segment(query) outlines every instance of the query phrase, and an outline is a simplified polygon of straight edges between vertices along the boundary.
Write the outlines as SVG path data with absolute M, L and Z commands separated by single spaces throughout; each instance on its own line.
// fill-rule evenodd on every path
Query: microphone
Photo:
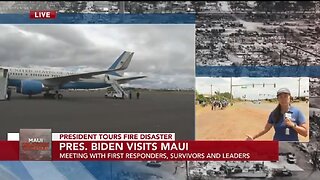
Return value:
M 288 112 L 286 113 L 285 114 L 285 118 L 287 118 L 291 120 L 291 114 L 292 113 Z M 288 135 L 290 135 L 290 130 L 288 126 L 285 130 L 285 134 Z

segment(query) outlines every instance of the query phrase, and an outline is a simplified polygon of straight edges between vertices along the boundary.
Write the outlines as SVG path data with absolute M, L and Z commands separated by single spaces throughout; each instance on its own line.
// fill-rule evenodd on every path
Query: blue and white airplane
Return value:
M 143 78 L 147 76 L 138 76 L 124 77 L 123 73 L 117 72 L 127 69 L 132 58 L 134 53 L 132 52 L 124 51 L 112 65 L 106 70 L 92 72 L 78 73 L 63 71 L 45 70 L 41 69 L 27 68 L 1 67 L 0 68 L 8 70 L 8 87 L 15 87 L 17 92 L 30 97 L 33 95 L 40 94 L 45 91 L 44 97 L 51 97 L 59 99 L 63 99 L 63 95 L 59 93 L 59 89 L 96 89 L 101 88 L 112 87 L 117 92 L 122 94 L 122 97 L 125 93 L 119 84 L 127 83 L 128 81 Z

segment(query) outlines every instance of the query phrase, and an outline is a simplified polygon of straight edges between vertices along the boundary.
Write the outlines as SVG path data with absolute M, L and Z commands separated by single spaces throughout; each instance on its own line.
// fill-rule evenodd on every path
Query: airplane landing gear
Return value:
M 63 95 L 58 92 L 60 91 L 56 91 L 55 98 L 58 99 L 58 100 L 63 98 Z
M 57 98 L 58 96 L 58 99 L 62 99 L 63 97 L 63 95 L 62 94 L 58 94 Z
M 44 98 L 58 99 L 62 99 L 63 97 L 64 96 L 56 91 L 56 93 L 51 93 L 47 92 L 44 94 Z

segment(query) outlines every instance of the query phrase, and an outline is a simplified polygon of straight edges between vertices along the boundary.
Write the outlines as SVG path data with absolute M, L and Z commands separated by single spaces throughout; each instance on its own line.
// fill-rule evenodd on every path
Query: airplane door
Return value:
M 6 69 L 0 68 L 0 100 L 6 100 L 7 98 L 7 93 L 8 77 L 8 70 Z

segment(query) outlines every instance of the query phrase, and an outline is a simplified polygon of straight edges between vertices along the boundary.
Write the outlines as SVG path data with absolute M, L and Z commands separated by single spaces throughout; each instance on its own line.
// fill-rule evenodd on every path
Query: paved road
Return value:
M 150 92 L 149 91 L 141 92 L 141 96 L 138 101 L 134 95 L 133 99 L 117 100 L 104 98 L 104 91 L 82 91 L 78 92 L 63 92 L 64 96 L 63 100 L 45 99 L 41 96 L 35 96 L 30 99 L 28 97 L 17 94 L 13 94 L 11 101 L 4 101 L 0 102 L 0 113 L 1 117 L 0 136 L 1 139 L 6 139 L 6 133 L 11 132 L 19 132 L 19 128 L 52 128 L 52 132 L 176 132 L 176 138 L 181 140 L 194 139 L 194 92 L 162 92 L 158 91 Z

